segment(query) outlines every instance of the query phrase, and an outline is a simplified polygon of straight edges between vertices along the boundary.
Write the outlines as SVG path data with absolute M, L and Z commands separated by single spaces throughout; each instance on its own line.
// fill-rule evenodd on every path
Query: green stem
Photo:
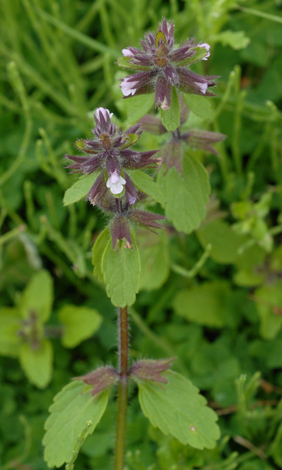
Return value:
M 128 347 L 129 343 L 128 336 L 128 313 L 127 306 L 123 307 L 125 308 L 119 307 L 118 327 L 119 331 L 119 372 L 120 378 L 118 386 L 117 418 L 116 446 L 115 453 L 115 470 L 123 470 L 124 466 L 125 448 L 126 424 L 126 419 L 128 395 Z

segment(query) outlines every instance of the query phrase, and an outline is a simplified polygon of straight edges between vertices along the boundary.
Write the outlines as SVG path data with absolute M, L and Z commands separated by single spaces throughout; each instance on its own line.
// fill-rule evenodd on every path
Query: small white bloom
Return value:
M 205 94 L 207 89 L 208 85 L 207 83 L 203 83 L 195 82 L 195 84 L 199 87 L 203 94 Z
M 111 174 L 109 178 L 112 184 L 114 184 L 118 182 L 120 178 L 120 177 L 115 169 L 114 173 Z
M 135 55 L 128 49 L 123 49 L 122 52 L 125 57 L 129 57 Z
M 203 60 L 207 60 L 207 59 L 210 55 L 210 45 L 206 43 L 202 43 L 204 44 L 199 45 L 199 47 L 204 47 L 206 49 L 207 53 L 207 54 L 203 59 Z
M 125 78 L 121 84 L 121 89 L 124 95 L 125 96 L 134 95 L 134 94 L 136 91 L 136 89 L 134 89 L 134 85 L 135 85 L 138 83 L 133 81 L 132 82 L 128 82 L 129 78 Z
M 110 190 L 112 193 L 113 194 L 120 194 L 123 190 L 123 188 L 126 183 L 125 179 L 121 176 L 118 176 L 117 172 L 115 171 L 110 177 L 107 181 L 106 185 Z
M 111 112 L 107 109 L 100 107 L 99 109 L 98 107 L 95 113 L 96 116 L 99 120 L 99 114 L 97 113 L 101 112 L 104 118 L 107 119 L 108 115 L 109 116 L 111 120 L 111 118 L 113 115 L 113 113 L 109 113 Z

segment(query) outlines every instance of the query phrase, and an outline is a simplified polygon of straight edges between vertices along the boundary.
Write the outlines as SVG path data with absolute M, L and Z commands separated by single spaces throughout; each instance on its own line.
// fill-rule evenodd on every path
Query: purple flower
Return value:
M 166 170 L 174 166 L 180 174 L 182 170 L 181 166 L 183 153 L 183 142 L 187 144 L 190 147 L 203 150 L 219 156 L 218 151 L 214 148 L 213 144 L 225 139 L 227 136 L 221 133 L 202 130 L 198 130 L 192 129 L 184 133 L 183 133 L 178 129 L 172 133 L 172 137 L 170 141 L 166 143 L 160 152 L 162 163 L 166 163 Z M 142 125 L 143 129 L 151 133 L 160 135 L 168 132 L 166 128 L 163 125 L 161 119 L 155 116 L 145 115 L 139 121 Z M 180 99 L 180 125 L 184 124 L 187 119 L 189 114 L 189 110 L 182 99 Z
M 108 110 L 103 108 L 98 108 L 94 115 L 96 123 L 96 127 L 92 130 L 94 134 L 94 140 L 80 140 L 76 141 L 75 146 L 86 154 L 86 156 L 76 156 L 66 155 L 67 158 L 75 162 L 66 167 L 70 169 L 74 172 L 89 174 L 99 171 L 100 172 L 89 192 L 86 198 L 94 205 L 103 197 L 108 190 L 116 197 L 121 197 L 124 193 L 128 203 L 132 204 L 136 201 L 137 195 L 137 191 L 125 169 L 130 169 L 149 168 L 159 160 L 150 158 L 157 152 L 157 150 L 141 152 L 129 149 L 139 138 L 143 131 L 140 124 L 136 124 L 124 132 L 111 122 L 112 113 Z
M 209 96 L 214 95 L 206 89 L 215 85 L 214 76 L 203 77 L 189 70 L 188 66 L 200 60 L 206 60 L 210 54 L 210 46 L 206 43 L 194 43 L 194 39 L 186 40 L 181 47 L 175 48 L 174 39 L 174 22 L 168 23 L 165 18 L 159 25 L 159 31 L 155 34 L 150 32 L 146 34 L 144 40 L 140 40 L 143 50 L 138 49 L 134 47 L 129 47 L 122 50 L 124 57 L 118 60 L 118 65 L 135 71 L 135 73 L 124 78 L 121 84 L 121 88 L 125 97 L 129 97 L 135 95 L 155 92 L 155 107 L 160 106 L 165 110 L 170 108 L 172 86 L 174 86 L 183 92 Z

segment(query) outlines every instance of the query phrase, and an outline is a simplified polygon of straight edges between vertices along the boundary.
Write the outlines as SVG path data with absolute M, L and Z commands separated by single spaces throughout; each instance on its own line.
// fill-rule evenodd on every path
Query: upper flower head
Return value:
M 76 156 L 66 155 L 67 158 L 72 160 L 76 163 L 66 166 L 75 172 L 79 172 L 85 174 L 90 174 L 96 171 L 101 172 L 95 181 L 86 198 L 89 199 L 92 204 L 96 204 L 106 192 L 108 188 L 115 197 L 121 197 L 125 188 L 125 197 L 130 204 L 134 203 L 137 197 L 137 193 L 130 178 L 124 169 L 136 169 L 149 167 L 159 160 L 150 158 L 158 151 L 139 152 L 128 148 L 139 139 L 142 132 L 140 124 L 136 124 L 124 132 L 111 122 L 112 114 L 106 109 L 102 108 L 98 108 L 94 114 L 94 118 L 96 122 L 96 126 L 93 130 L 94 136 L 94 140 L 78 140 L 74 145 L 88 155 L 84 156 Z
M 181 47 L 175 49 L 174 38 L 174 26 L 173 22 L 169 23 L 165 19 L 159 25 L 159 31 L 155 34 L 150 32 L 145 35 L 144 40 L 140 40 L 143 50 L 140 50 L 134 47 L 129 47 L 122 50 L 124 57 L 117 62 L 120 66 L 131 69 L 138 72 L 124 78 L 121 84 L 122 93 L 126 96 L 148 93 L 155 91 L 155 106 L 161 106 L 164 110 L 170 107 L 172 85 L 176 87 L 183 92 L 210 96 L 214 94 L 207 91 L 207 88 L 215 85 L 214 77 L 202 77 L 193 72 L 188 69 L 188 65 L 200 60 L 206 60 L 210 53 L 210 46 L 206 43 L 194 43 L 194 40 L 186 40 Z

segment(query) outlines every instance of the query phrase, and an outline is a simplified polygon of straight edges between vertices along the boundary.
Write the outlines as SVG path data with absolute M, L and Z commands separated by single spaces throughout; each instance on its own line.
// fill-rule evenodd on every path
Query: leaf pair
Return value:
M 53 279 L 47 271 L 41 270 L 33 276 L 23 293 L 17 308 L 0 308 L 0 354 L 19 358 L 21 366 L 31 383 L 42 389 L 50 382 L 52 374 L 53 350 L 51 342 L 47 339 L 48 335 L 44 325 L 48 321 L 51 314 L 53 301 Z M 60 332 L 62 342 L 65 347 L 74 347 L 83 340 L 91 336 L 99 328 L 102 318 L 96 310 L 85 307 L 78 307 L 71 305 L 66 305 L 57 313 L 61 323 Z
M 186 378 L 175 372 L 168 371 L 163 375 L 169 382 L 161 385 L 148 381 L 137 380 L 139 391 L 139 399 L 142 410 L 149 419 L 153 426 L 157 427 L 165 434 L 170 434 L 180 441 L 184 445 L 188 444 L 199 449 L 215 447 L 215 442 L 219 437 L 219 429 L 215 422 L 217 417 L 213 410 L 207 407 L 205 398 L 198 393 L 198 389 Z M 47 432 L 42 442 L 46 446 L 44 455 L 49 467 L 54 466 L 58 467 L 71 460 L 78 438 L 86 427 L 88 421 L 92 420 L 92 424 L 86 434 L 91 434 L 102 417 L 108 402 L 109 390 L 105 390 L 93 398 L 90 394 L 91 385 L 86 387 L 81 381 L 75 381 L 66 386 L 54 399 L 54 403 L 50 408 L 51 415 L 46 422 L 45 428 Z

